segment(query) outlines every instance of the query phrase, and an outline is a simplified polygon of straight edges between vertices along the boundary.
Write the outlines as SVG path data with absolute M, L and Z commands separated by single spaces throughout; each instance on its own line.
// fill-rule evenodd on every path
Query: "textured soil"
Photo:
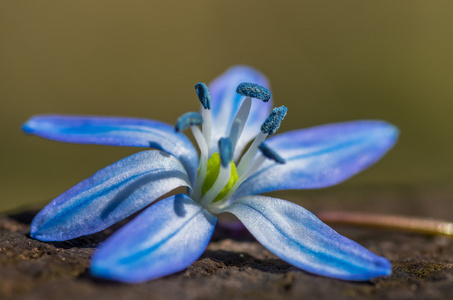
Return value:
M 217 228 L 209 247 L 202 257 L 185 271 L 146 283 L 134 285 L 123 284 L 93 278 L 87 271 L 90 257 L 97 245 L 116 229 L 111 228 L 97 234 L 59 243 L 47 243 L 31 239 L 29 235 L 30 223 L 36 211 L 31 210 L 0 216 L 0 299 L 209 299 L 363 299 L 453 299 L 453 239 L 445 236 L 432 236 L 398 231 L 357 227 L 333 226 L 336 230 L 363 245 L 372 251 L 389 259 L 393 265 L 392 276 L 374 279 L 367 282 L 350 282 L 330 279 L 306 273 L 278 259 L 259 244 L 244 230 L 234 231 L 224 226 Z M 308 191 L 309 201 L 298 199 L 298 193 L 289 193 L 284 196 L 316 212 L 324 208 L 354 211 L 363 211 L 417 216 L 453 220 L 451 205 L 453 197 L 450 189 L 419 190 L 412 188 L 384 190 L 377 189 L 354 191 L 342 191 L 314 193 Z

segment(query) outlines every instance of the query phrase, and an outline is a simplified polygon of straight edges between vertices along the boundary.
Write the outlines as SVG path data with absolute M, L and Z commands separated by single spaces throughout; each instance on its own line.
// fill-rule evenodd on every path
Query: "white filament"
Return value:
M 246 97 L 238 111 L 231 126 L 229 133 L 229 138 L 232 144 L 232 148 L 234 152 L 234 150 L 238 140 L 240 137 L 242 133 L 249 115 L 252 103 L 252 99 L 250 97 Z
M 199 128 L 200 127 L 195 126 L 191 126 L 191 129 L 194 137 L 199 147 L 201 155 L 201 157 L 207 157 L 208 153 L 208 146 L 204 137 Z
M 195 186 L 192 193 L 192 197 L 195 199 L 199 199 L 201 197 L 201 193 L 202 185 L 206 176 L 207 171 L 208 149 L 208 145 L 206 142 L 204 135 L 200 131 L 199 127 L 195 126 L 191 126 L 191 130 L 200 150 L 199 171 L 196 181 Z
M 203 126 L 202 124 L 203 135 L 207 145 L 209 148 L 211 141 L 212 119 L 211 114 L 211 110 L 209 109 L 205 109 L 202 105 L 202 109 Z
M 262 133 L 260 130 L 260 132 L 255 138 L 252 144 L 247 151 L 242 157 L 237 167 L 237 171 L 239 176 L 241 177 L 250 165 L 257 154 L 259 145 L 265 140 L 268 135 L 267 133 Z

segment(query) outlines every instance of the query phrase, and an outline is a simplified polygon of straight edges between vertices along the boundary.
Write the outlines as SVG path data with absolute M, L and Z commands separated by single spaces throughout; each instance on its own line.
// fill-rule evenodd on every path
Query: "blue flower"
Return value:
M 343 181 L 374 163 L 392 147 L 397 140 L 398 129 L 383 121 L 358 121 L 335 124 L 293 131 L 273 136 L 286 114 L 286 106 L 273 108 L 267 79 L 251 67 L 237 66 L 228 70 L 210 84 L 210 88 L 201 82 L 194 87 L 202 104 L 201 113 L 188 113 L 179 118 L 175 127 L 156 121 L 144 119 L 109 117 L 47 115 L 34 116 L 24 124 L 23 130 L 27 133 L 62 142 L 157 148 L 129 156 L 99 171 L 55 199 L 33 219 L 30 236 L 43 241 L 62 241 L 98 232 L 142 209 L 141 213 L 102 244 L 92 257 L 91 272 L 96 276 L 126 282 L 140 282 L 164 276 L 185 269 L 204 252 L 213 232 L 218 213 L 228 212 L 237 216 L 260 243 L 280 258 L 299 268 L 312 273 L 347 280 L 364 280 L 392 273 L 389 261 L 372 253 L 356 243 L 338 234 L 305 209 L 290 202 L 256 194 L 285 189 L 303 189 L 327 187 Z M 187 187 L 187 194 L 173 195 L 149 206 L 156 199 L 181 186 Z M 187 128 L 191 129 L 201 154 L 181 131 Z

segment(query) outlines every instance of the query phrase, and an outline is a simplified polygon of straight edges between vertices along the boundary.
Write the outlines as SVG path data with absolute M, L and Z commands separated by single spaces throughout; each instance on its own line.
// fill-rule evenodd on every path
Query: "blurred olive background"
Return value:
M 384 119 L 401 128 L 400 142 L 381 162 L 348 182 L 344 186 L 430 185 L 447 184 L 452 179 L 453 153 L 452 131 L 453 61 L 453 1 L 220 1 L 210 0 L 188 1 L 6 1 L 0 0 L 0 33 L 1 169 L 0 211 L 31 205 L 42 205 L 99 169 L 142 149 L 56 143 L 21 133 L 21 124 L 34 114 L 53 113 L 133 116 L 157 119 L 173 124 L 182 113 L 198 110 L 199 104 L 193 86 L 198 81 L 208 82 L 234 64 L 248 64 L 264 72 L 271 81 L 275 105 L 286 105 L 290 110 L 279 132 L 320 124 L 359 119 Z

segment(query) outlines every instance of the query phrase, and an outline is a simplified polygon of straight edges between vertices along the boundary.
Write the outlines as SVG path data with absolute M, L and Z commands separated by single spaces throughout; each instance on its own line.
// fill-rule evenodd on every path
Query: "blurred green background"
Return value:
M 0 33 L 1 169 L 0 211 L 33 205 L 43 205 L 70 187 L 99 169 L 141 149 L 67 144 L 53 142 L 22 134 L 20 125 L 33 114 L 54 113 L 135 116 L 162 120 L 172 124 L 181 114 L 198 109 L 199 105 L 192 85 L 200 81 L 208 82 L 233 64 L 248 64 L 264 72 L 271 81 L 275 105 L 286 105 L 290 110 L 279 132 L 326 123 L 359 119 L 384 119 L 401 128 L 401 136 L 396 148 L 375 166 L 345 183 L 345 187 L 401 185 L 405 186 L 447 184 L 452 178 L 453 83 L 453 33 L 453 1 L 218 1 L 212 0 L 184 1 L 6 1 L 0 0 Z

